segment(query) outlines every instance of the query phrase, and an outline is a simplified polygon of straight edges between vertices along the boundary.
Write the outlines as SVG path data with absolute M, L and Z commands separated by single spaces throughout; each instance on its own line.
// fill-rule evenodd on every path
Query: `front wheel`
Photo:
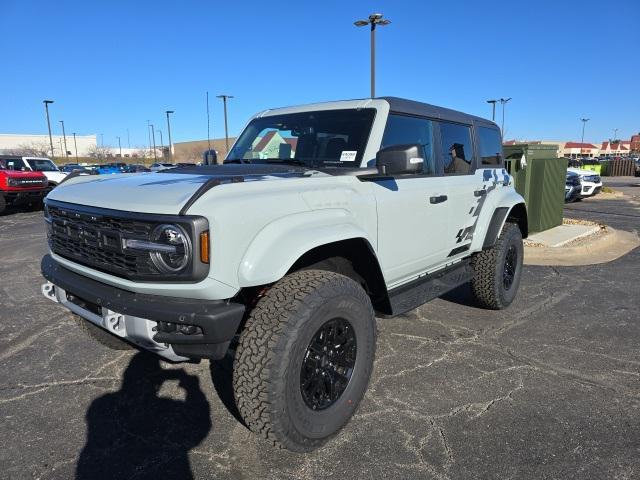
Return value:
M 485 308 L 496 310 L 505 308 L 511 304 L 517 293 L 521 277 L 524 251 L 521 232 L 517 224 L 506 222 L 495 245 L 476 254 L 471 261 L 475 274 L 471 282 L 472 290 L 477 301 Z
M 322 445 L 346 424 L 357 408 L 366 390 L 372 370 L 375 351 L 376 330 L 374 313 L 369 297 L 359 284 L 346 276 L 321 270 L 306 270 L 292 273 L 273 286 L 252 311 L 241 333 L 234 364 L 233 383 L 235 400 L 242 418 L 250 429 L 280 447 L 299 452 L 310 451 Z

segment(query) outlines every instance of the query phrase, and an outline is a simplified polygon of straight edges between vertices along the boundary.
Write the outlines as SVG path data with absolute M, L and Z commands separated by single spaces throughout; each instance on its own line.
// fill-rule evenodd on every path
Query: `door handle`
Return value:
M 486 195 L 487 191 L 484 189 L 480 189 L 482 190 L 478 190 L 474 191 L 474 196 L 479 197 Z
M 441 195 L 437 196 L 434 196 L 430 197 L 430 203 L 433 204 L 443 203 L 443 202 L 447 201 L 448 198 L 447 195 Z

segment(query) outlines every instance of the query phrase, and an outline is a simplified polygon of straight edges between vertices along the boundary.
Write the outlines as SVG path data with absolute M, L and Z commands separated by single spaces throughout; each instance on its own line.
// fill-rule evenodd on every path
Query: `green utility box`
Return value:
M 533 233 L 549 229 L 562 224 L 567 166 L 567 160 L 563 158 L 557 158 L 557 147 L 553 145 L 529 144 L 514 145 L 504 146 L 505 164 L 507 170 L 514 178 L 515 188 L 524 198 L 527 206 L 528 216 L 529 232 Z M 522 162 L 523 156 L 526 162 Z

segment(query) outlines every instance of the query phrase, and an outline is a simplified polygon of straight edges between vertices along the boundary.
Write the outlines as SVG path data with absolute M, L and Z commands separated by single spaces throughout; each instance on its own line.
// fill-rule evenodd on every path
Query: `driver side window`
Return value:
M 422 147 L 424 161 L 422 175 L 435 175 L 435 165 L 433 152 L 432 129 L 432 122 L 428 119 L 395 114 L 390 114 L 388 118 L 381 145 L 381 149 L 392 145 L 417 144 Z

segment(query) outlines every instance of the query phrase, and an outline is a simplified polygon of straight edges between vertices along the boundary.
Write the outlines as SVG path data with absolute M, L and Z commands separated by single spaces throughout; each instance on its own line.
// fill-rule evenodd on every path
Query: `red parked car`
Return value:
M 0 158 L 0 214 L 4 211 L 7 205 L 30 204 L 40 205 L 47 192 L 48 183 L 47 178 L 42 172 L 28 171 L 17 171 L 7 169 L 4 161 Z

